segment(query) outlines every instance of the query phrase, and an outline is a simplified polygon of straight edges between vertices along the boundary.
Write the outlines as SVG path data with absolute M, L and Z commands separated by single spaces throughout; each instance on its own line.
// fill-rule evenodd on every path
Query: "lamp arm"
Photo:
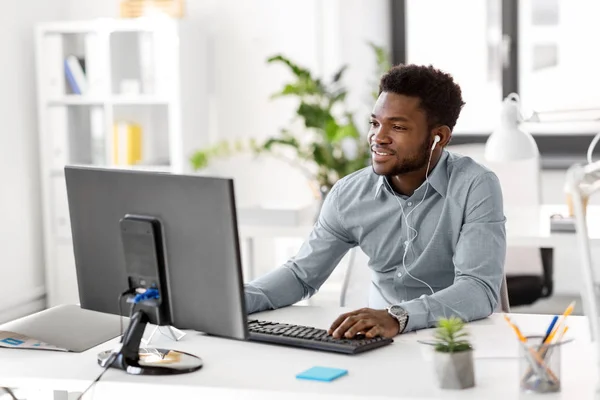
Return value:
M 584 196 L 587 197 L 600 190 L 600 162 L 584 165 L 575 165 L 569 168 L 567 172 L 566 189 L 572 200 L 574 211 L 577 238 L 578 246 L 581 258 L 581 267 L 583 282 L 582 298 L 585 316 L 587 314 L 590 327 L 592 340 L 596 341 L 596 346 L 600 346 L 600 324 L 598 310 L 598 300 L 593 268 L 586 215 L 584 208 L 583 201 Z M 598 365 L 600 365 L 600 350 L 598 353 Z

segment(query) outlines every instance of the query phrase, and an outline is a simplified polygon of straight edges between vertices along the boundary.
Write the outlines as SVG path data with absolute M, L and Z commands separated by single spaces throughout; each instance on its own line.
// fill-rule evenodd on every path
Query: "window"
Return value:
M 471 1 L 426 0 L 406 0 L 405 7 L 406 63 L 429 64 L 451 74 L 461 87 L 465 104 L 455 130 L 460 131 L 475 131 L 488 130 L 497 122 L 502 96 L 502 0 Z
M 519 68 L 518 72 L 521 97 L 525 108 L 538 112 L 542 121 L 599 119 L 600 115 L 600 93 L 594 89 L 600 85 L 600 52 L 597 48 L 597 40 L 600 36 L 600 25 L 597 21 L 600 10 L 600 2 L 596 0 L 521 0 L 519 4 Z

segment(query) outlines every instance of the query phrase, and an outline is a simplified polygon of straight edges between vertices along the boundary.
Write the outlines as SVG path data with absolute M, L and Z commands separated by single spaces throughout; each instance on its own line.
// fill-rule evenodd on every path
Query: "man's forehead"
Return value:
M 416 113 L 422 114 L 424 112 L 420 107 L 420 99 L 417 97 L 408 96 L 391 93 L 383 92 L 377 100 L 372 111 L 372 117 L 379 118 L 384 118 L 397 119 L 402 117 L 407 118 L 414 115 Z

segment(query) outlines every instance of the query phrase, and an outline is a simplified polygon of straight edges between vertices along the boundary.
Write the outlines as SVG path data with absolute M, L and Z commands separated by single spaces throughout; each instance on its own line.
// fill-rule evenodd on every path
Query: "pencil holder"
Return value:
M 543 336 L 528 336 L 526 342 L 520 342 L 519 351 L 519 367 L 520 386 L 521 390 L 527 392 L 541 393 L 558 392 L 561 388 L 561 343 L 543 344 Z

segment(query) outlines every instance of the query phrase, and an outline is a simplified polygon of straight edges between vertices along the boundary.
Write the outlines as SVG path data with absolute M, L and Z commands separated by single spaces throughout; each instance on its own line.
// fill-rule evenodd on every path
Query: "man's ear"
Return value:
M 435 128 L 434 128 L 432 132 L 433 136 L 437 135 L 440 136 L 440 141 L 438 142 L 436 147 L 438 147 L 442 148 L 446 146 L 450 140 L 451 138 L 452 132 L 450 128 L 446 125 L 442 125 Z

